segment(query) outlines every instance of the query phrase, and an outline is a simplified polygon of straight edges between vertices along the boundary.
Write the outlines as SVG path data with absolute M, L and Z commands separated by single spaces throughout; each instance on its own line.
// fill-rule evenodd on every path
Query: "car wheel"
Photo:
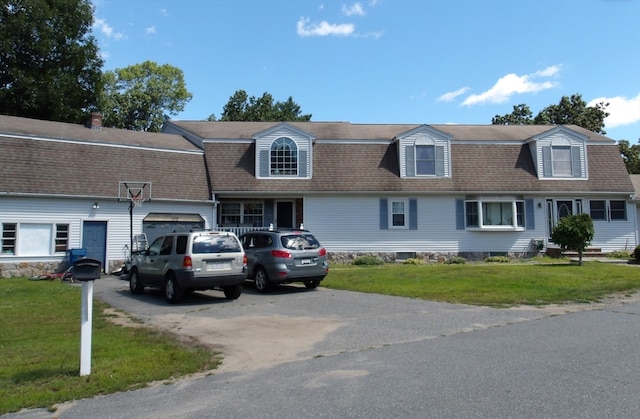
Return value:
M 167 276 L 164 289 L 165 293 L 165 297 L 168 303 L 175 304 L 181 301 L 184 295 L 183 291 L 180 287 L 176 280 L 175 275 L 171 273 Z
M 140 279 L 137 269 L 134 269 L 130 272 L 129 277 L 129 282 L 130 290 L 132 294 L 142 294 L 144 291 L 144 287 Z
M 304 284 L 307 289 L 314 289 L 318 287 L 321 281 L 318 279 L 314 279 L 312 280 L 306 280 L 305 279 Z
M 262 268 L 258 268 L 255 274 L 255 279 L 254 277 L 256 289 L 260 292 L 266 292 L 272 288 L 272 283 L 268 277 L 266 271 Z
M 230 300 L 234 300 L 239 298 L 242 292 L 242 285 L 239 284 L 237 285 L 223 287 L 223 291 L 226 299 Z

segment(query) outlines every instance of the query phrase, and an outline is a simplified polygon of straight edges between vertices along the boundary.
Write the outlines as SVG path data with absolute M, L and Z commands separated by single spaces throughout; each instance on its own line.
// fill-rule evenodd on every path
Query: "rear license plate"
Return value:
M 207 263 L 207 271 L 226 270 L 230 269 L 230 264 L 225 262 L 213 262 L 211 263 Z
M 310 265 L 312 263 L 311 259 L 301 259 L 301 265 Z

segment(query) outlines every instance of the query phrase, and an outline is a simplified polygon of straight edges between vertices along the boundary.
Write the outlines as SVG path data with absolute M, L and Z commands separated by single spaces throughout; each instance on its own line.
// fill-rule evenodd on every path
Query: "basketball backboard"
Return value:
M 118 201 L 129 201 L 139 205 L 142 202 L 151 200 L 152 185 L 150 181 L 120 181 L 118 189 Z

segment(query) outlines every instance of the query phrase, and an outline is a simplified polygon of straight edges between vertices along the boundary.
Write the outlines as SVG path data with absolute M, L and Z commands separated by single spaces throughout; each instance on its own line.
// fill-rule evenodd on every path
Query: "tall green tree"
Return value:
M 620 153 L 626 166 L 628 173 L 633 174 L 640 174 L 640 138 L 637 144 L 632 145 L 626 140 L 622 140 L 618 141 L 618 145 Z
M 261 97 L 249 96 L 245 90 L 237 90 L 229 99 L 223 110 L 220 121 L 268 121 L 272 122 L 281 121 L 310 121 L 312 114 L 302 114 L 300 106 L 290 97 L 284 102 L 275 101 L 272 95 L 266 92 Z M 211 115 L 208 120 L 215 120 L 215 116 Z
M 563 96 L 558 104 L 550 105 L 543 109 L 534 117 L 528 106 L 524 104 L 513 106 L 513 113 L 502 115 L 496 115 L 492 120 L 492 124 L 498 125 L 521 125 L 532 124 L 555 125 L 576 125 L 594 132 L 606 135 L 604 119 L 610 114 L 605 111 L 609 103 L 602 102 L 589 107 L 580 94 L 574 94 L 569 97 Z
M 141 131 L 158 132 L 167 118 L 178 113 L 183 110 L 186 103 L 192 98 L 192 94 L 187 90 L 182 70 L 167 64 L 159 65 L 151 60 L 128 67 L 105 72 L 103 77 L 104 87 L 99 99 L 99 109 L 103 114 L 103 125 L 109 127 Z
M 551 235 L 551 240 L 556 244 L 564 251 L 569 249 L 577 251 L 579 256 L 579 265 L 581 265 L 583 257 L 584 251 L 591 242 L 594 236 L 594 229 L 593 222 L 589 214 L 585 213 L 575 214 L 563 217 L 553 229 Z
M 91 34 L 93 19 L 93 7 L 89 0 L 2 0 L 0 7 L 0 113 L 33 118 L 77 123 L 85 121 L 86 112 L 94 107 L 101 84 L 101 69 L 103 64 L 95 38 Z

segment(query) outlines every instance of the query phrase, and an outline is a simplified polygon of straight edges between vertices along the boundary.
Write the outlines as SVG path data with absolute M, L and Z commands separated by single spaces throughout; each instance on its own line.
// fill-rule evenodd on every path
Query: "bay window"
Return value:
M 523 229 L 525 226 L 525 208 L 524 201 L 517 200 L 511 201 L 505 201 L 475 200 L 465 202 L 465 220 L 467 228 L 492 229 L 500 230 L 501 229 Z

